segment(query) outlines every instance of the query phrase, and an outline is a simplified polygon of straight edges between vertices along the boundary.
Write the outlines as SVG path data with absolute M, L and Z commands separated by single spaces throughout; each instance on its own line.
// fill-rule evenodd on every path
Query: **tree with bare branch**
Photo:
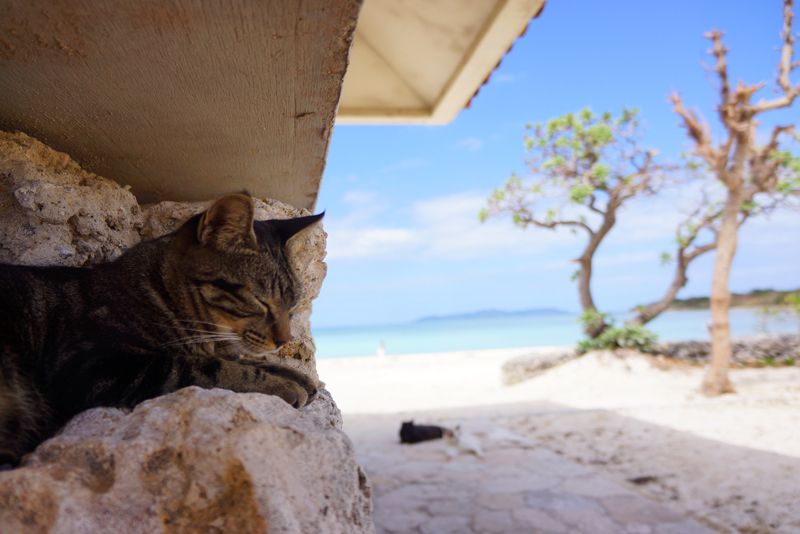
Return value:
M 793 125 L 775 126 L 764 145 L 759 143 L 756 134 L 757 116 L 768 111 L 790 108 L 800 93 L 800 83 L 792 84 L 789 77 L 799 63 L 793 60 L 795 38 L 792 33 L 793 0 L 784 0 L 782 39 L 777 77 L 777 97 L 752 102 L 754 96 L 765 84 L 749 85 L 740 80 L 733 89 L 728 78 L 727 57 L 728 49 L 722 43 L 723 32 L 715 30 L 703 35 L 713 43 L 709 52 L 716 61 L 712 69 L 719 82 L 719 104 L 716 110 L 724 130 L 723 138 L 714 142 L 707 122 L 695 112 L 686 109 L 679 94 L 675 91 L 669 98 L 691 140 L 693 154 L 705 163 L 710 173 L 723 188 L 722 202 L 705 227 L 713 228 L 716 253 L 712 276 L 711 298 L 711 333 L 712 343 L 711 362 L 701 388 L 706 395 L 717 395 L 734 391 L 727 374 L 732 351 L 728 313 L 731 297 L 728 287 L 729 273 L 736 249 L 738 228 L 750 214 L 770 209 L 792 198 L 800 191 L 800 171 L 797 158 L 781 146 L 782 141 L 793 137 Z
M 581 255 L 574 260 L 579 267 L 576 273 L 580 303 L 589 320 L 584 322 L 585 332 L 592 338 L 599 336 L 607 326 L 603 314 L 597 313 L 591 290 L 591 280 L 594 255 L 602 241 L 616 223 L 617 213 L 624 203 L 635 197 L 655 194 L 664 184 L 674 167 L 656 161 L 657 151 L 643 148 L 641 142 L 643 132 L 637 110 L 624 109 L 617 119 L 608 112 L 599 117 L 587 109 L 575 114 L 571 113 L 544 123 L 526 127 L 532 134 L 525 136 L 526 150 L 532 156 L 525 161 L 531 174 L 526 180 L 513 174 L 502 188 L 497 188 L 480 214 L 481 221 L 503 214 L 511 214 L 514 225 L 525 228 L 530 225 L 553 230 L 562 226 L 586 233 L 588 239 Z
M 719 202 L 713 202 L 705 192 L 701 199 L 694 208 L 678 226 L 676 230 L 676 252 L 674 256 L 667 253 L 662 254 L 662 266 L 674 262 L 675 268 L 671 283 L 660 300 L 645 306 L 638 306 L 634 317 L 625 322 L 629 325 L 644 325 L 651 321 L 669 308 L 674 301 L 678 292 L 688 281 L 687 271 L 691 262 L 702 255 L 716 248 L 716 238 L 720 213 Z M 699 235 L 711 233 L 711 239 L 706 238 L 704 244 L 696 244 Z

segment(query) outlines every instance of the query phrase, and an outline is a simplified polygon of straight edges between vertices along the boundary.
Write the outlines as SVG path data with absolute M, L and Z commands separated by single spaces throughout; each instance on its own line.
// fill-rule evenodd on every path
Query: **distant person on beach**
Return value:
M 378 357 L 382 357 L 386 356 L 386 354 L 385 345 L 383 341 L 381 341 L 378 348 L 377 349 L 376 354 Z

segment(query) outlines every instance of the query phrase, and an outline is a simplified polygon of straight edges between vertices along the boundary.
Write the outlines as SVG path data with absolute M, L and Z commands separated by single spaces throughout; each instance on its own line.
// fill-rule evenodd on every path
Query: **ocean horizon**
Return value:
M 312 320 L 312 333 L 317 348 L 316 359 L 375 356 L 382 345 L 386 355 L 390 355 L 562 345 L 573 345 L 583 337 L 577 314 L 555 310 L 533 310 L 532 313 L 502 312 L 486 315 L 481 312 L 450 318 L 444 317 L 426 318 L 403 324 L 343 327 L 314 328 Z M 672 310 L 663 313 L 645 326 L 659 336 L 659 341 L 691 340 L 709 340 L 706 324 L 711 316 L 709 310 Z M 732 337 L 756 334 L 763 331 L 764 322 L 755 308 L 734 308 L 729 311 Z M 771 318 L 766 324 L 768 332 L 798 332 L 798 320 L 786 318 Z M 620 313 L 615 315 L 618 325 L 633 314 Z

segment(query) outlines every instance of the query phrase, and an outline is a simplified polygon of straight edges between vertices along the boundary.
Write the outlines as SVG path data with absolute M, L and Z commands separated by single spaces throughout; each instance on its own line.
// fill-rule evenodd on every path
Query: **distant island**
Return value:
M 784 300 L 786 296 L 795 295 L 800 296 L 800 289 L 787 291 L 781 291 L 770 289 L 756 289 L 744 294 L 739 294 L 733 293 L 731 307 L 768 307 L 785 305 Z M 692 297 L 685 299 L 676 299 L 670 307 L 670 309 L 677 310 L 696 310 L 709 309 L 710 305 L 709 297 Z
M 516 311 L 506 311 L 493 309 L 485 310 L 462 314 L 458 314 L 438 316 L 429 316 L 418 319 L 413 322 L 425 322 L 451 320 L 463 320 L 517 317 L 539 315 L 569 314 L 569 312 L 557 309 L 545 308 L 539 308 L 537 309 L 532 309 Z

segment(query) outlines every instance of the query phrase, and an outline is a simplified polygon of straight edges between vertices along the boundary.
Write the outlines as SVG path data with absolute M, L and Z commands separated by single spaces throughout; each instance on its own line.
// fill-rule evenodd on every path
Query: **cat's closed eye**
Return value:
M 208 283 L 221 290 L 231 293 L 237 293 L 239 289 L 245 287 L 241 284 L 232 283 L 220 278 L 221 279 L 216 279 Z

